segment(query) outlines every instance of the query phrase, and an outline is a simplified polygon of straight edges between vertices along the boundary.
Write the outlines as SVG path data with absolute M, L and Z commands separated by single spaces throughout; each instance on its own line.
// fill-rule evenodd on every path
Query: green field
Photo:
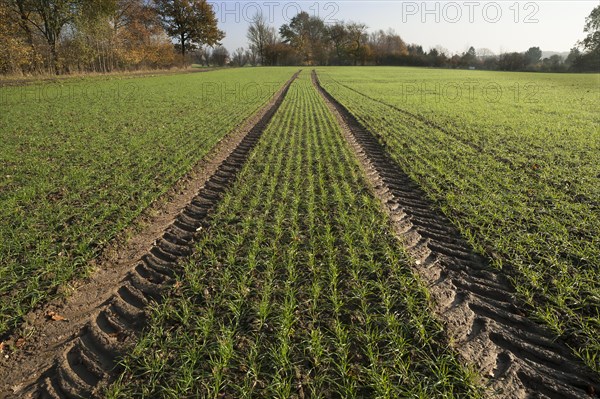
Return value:
M 323 85 L 366 126 L 377 133 L 396 161 L 420 185 L 479 251 L 492 259 L 495 265 L 510 274 L 520 295 L 530 306 L 532 315 L 552 328 L 557 335 L 565 338 L 590 366 L 600 371 L 600 186 L 600 75 L 581 75 L 453 71 L 401 68 L 353 69 L 333 68 L 319 70 Z
M 147 326 L 132 349 L 124 356 L 125 371 L 109 390 L 109 397 L 202 397 L 445 398 L 486 397 L 485 381 L 502 378 L 502 352 L 491 375 L 477 375 L 478 364 L 468 364 L 446 329 L 417 263 L 396 236 L 395 226 L 374 192 L 372 174 L 366 173 L 337 121 L 310 80 L 310 69 L 305 68 L 264 130 L 248 159 L 234 161 L 242 171 L 216 196 L 215 209 L 204 216 L 203 225 L 186 231 L 195 236 L 191 254 L 166 274 L 177 278 L 160 303 L 151 302 Z M 425 212 L 445 214 L 471 246 L 514 285 L 519 300 L 509 304 L 550 331 L 538 345 L 564 341 L 594 372 L 600 372 L 600 110 L 600 75 L 512 73 L 404 68 L 337 67 L 316 69 L 321 83 L 383 146 L 383 150 L 428 196 L 432 204 L 414 201 Z M 298 69 L 294 68 L 248 68 L 142 77 L 80 78 L 0 88 L 0 353 L 27 313 L 67 293 L 72 282 L 95 273 L 91 264 L 145 211 L 198 164 L 228 135 L 269 102 Z M 523 357 L 554 372 L 556 358 L 538 359 L 534 350 Z M 10 367 L 12 358 L 0 364 L 0 374 Z M 103 378 L 87 375 L 90 387 Z M 66 355 L 68 368 L 75 361 Z
M 0 88 L 0 336 L 15 327 L 22 316 L 64 284 L 88 272 L 88 264 L 111 239 L 198 162 L 223 137 L 264 104 L 290 76 L 292 69 L 242 70 L 137 78 L 97 78 L 64 80 L 56 83 Z
M 388 397 L 472 397 L 477 395 L 469 374 L 446 347 L 441 326 L 433 319 L 428 308 L 426 292 L 408 266 L 408 260 L 391 233 L 375 199 L 367 191 L 365 180 L 325 105 L 310 82 L 310 76 L 306 71 L 293 87 L 236 182 L 215 213 L 209 227 L 202 231 L 192 259 L 185 263 L 178 293 L 153 313 L 151 328 L 133 352 L 127 378 L 114 389 L 117 397 L 129 397 L 140 394 L 146 397 L 293 397 L 300 390 L 309 397 L 321 398 Z

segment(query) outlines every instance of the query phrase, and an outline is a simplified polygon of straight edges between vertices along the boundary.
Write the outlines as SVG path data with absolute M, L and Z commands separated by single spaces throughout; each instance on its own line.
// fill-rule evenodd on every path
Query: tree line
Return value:
M 542 59 L 542 52 L 539 47 L 533 47 L 523 53 L 514 52 L 497 55 L 486 49 L 477 50 L 472 47 L 464 53 L 451 55 L 447 50 L 439 46 L 426 51 L 419 44 L 408 44 L 393 30 L 368 33 L 366 24 L 358 22 L 327 24 L 318 17 L 302 12 L 278 29 L 268 24 L 262 15 L 256 15 L 252 21 L 247 33 L 250 50 L 244 60 L 240 49 L 230 61 L 235 65 L 242 65 L 251 61 L 264 65 L 384 65 L 468 68 L 513 71 L 542 71 L 555 72 L 578 71 L 600 71 L 600 6 L 597 6 L 586 20 L 584 31 L 589 35 L 575 46 L 564 60 L 559 54 Z
M 203 0 L 0 0 L 0 74 L 23 74 L 101 72 L 155 68 L 165 68 L 187 62 L 189 52 L 206 45 L 217 45 L 225 34 L 217 29 L 217 20 L 211 5 Z
M 25 74 L 105 72 L 142 69 L 165 68 L 192 63 L 220 66 L 271 65 L 384 65 L 466 68 L 513 71 L 540 71 L 557 72 L 600 71 L 600 6 L 595 8 L 585 22 L 584 31 L 588 35 L 573 48 L 566 58 L 556 55 L 544 58 L 539 47 L 533 47 L 523 53 L 515 52 L 495 55 L 489 50 L 472 48 L 461 54 L 451 54 L 441 46 L 426 50 L 420 45 L 407 43 L 393 30 L 369 32 L 366 24 L 358 22 L 340 22 L 328 24 L 318 17 L 302 12 L 277 29 L 269 25 L 264 17 L 258 13 L 252 20 L 247 31 L 248 49 L 240 48 L 231 53 L 219 43 L 226 35 L 217 28 L 217 21 L 212 5 L 204 0 L 0 0 L 0 74 Z

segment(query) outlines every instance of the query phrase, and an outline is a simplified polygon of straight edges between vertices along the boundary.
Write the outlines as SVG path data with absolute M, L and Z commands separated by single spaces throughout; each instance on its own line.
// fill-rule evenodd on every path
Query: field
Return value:
M 285 68 L 250 68 L 150 77 L 89 78 L 0 89 L 0 215 L 0 327 L 1 339 L 0 390 L 18 396 L 40 391 L 52 397 L 324 397 L 438 398 L 479 397 L 596 397 L 600 390 L 600 131 L 598 75 L 561 75 L 393 68 L 319 68 L 314 72 Z M 92 277 L 103 274 L 96 261 L 109 248 L 125 245 L 152 224 L 151 208 L 157 203 L 173 201 L 167 194 L 185 175 L 220 158 L 181 210 L 108 288 Z M 80 303 L 81 291 L 100 292 L 94 303 Z
M 222 201 L 209 225 L 199 236 L 192 259 L 185 263 L 178 294 L 155 311 L 152 330 L 141 340 L 133 356 L 140 359 L 132 365 L 134 379 L 123 385 L 122 398 L 138 392 L 150 397 L 215 397 L 221 395 L 228 397 L 291 397 L 300 387 L 308 397 L 466 397 L 470 387 L 465 383 L 466 375 L 451 352 L 444 349 L 442 330 L 427 311 L 426 293 L 409 269 L 406 257 L 395 242 L 377 205 L 366 189 L 366 183 L 325 106 L 305 75 L 294 85 L 230 192 Z M 204 383 L 196 384 L 193 378 L 200 378 Z M 149 383 L 144 376 L 153 376 Z
M 328 70 L 323 73 L 323 83 L 360 121 L 377 132 L 393 157 L 453 221 L 479 252 L 493 258 L 494 265 L 510 274 L 521 297 L 530 307 L 532 316 L 549 326 L 558 335 L 566 339 L 590 366 L 600 371 L 600 242 L 600 118 L 597 112 L 600 99 L 598 75 L 551 75 L 431 71 L 415 69 L 379 69 L 375 75 L 367 70 L 356 71 Z
M 209 81 L 205 75 L 166 76 L 131 79 L 85 79 L 41 85 L 2 88 L 0 99 L 0 149 L 0 314 L 0 336 L 16 326 L 21 317 L 63 285 L 89 271 L 87 264 L 120 231 L 197 163 L 225 135 L 260 107 L 288 77 L 288 70 L 251 72 L 241 71 L 225 73 L 216 71 Z M 261 89 L 243 85 L 250 81 Z M 233 94 L 224 95 L 226 89 Z

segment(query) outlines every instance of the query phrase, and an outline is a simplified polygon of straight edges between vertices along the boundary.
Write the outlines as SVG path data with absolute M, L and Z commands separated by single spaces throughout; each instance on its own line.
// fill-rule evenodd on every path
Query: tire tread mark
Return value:
M 120 369 L 118 361 L 124 355 L 127 346 L 124 342 L 136 337 L 145 326 L 146 307 L 149 302 L 161 300 L 162 294 L 177 276 L 177 266 L 180 260 L 192 254 L 191 245 L 196 233 L 233 183 L 261 136 L 264 130 L 282 103 L 291 85 L 299 75 L 300 71 L 292 76 L 270 103 L 259 112 L 260 118 L 247 132 L 235 148 L 219 166 L 200 191 L 182 211 L 132 270 L 127 275 L 110 299 L 101 306 L 83 328 L 81 334 L 73 340 L 55 361 L 53 366 L 36 383 L 37 397 L 57 399 L 70 398 L 98 398 L 102 388 L 113 381 Z
M 447 218 L 440 212 L 419 187 L 390 156 L 376 135 L 358 121 L 355 116 L 321 86 L 317 74 L 313 70 L 313 83 L 336 118 L 349 145 L 355 152 L 376 196 L 380 198 L 401 242 L 407 241 L 414 244 L 406 250 L 416 261 L 412 268 L 426 280 L 433 298 L 438 300 L 436 311 L 455 341 L 455 349 L 467 360 L 477 367 L 489 388 L 491 397 L 522 399 L 532 397 L 552 398 L 567 397 L 590 398 L 589 392 L 600 392 L 600 377 L 577 359 L 565 344 L 559 340 L 546 328 L 536 324 L 521 314 L 514 290 L 504 276 L 490 266 L 487 259 L 476 253 Z M 428 255 L 422 247 L 423 238 L 427 238 L 427 250 L 435 261 L 424 264 L 422 259 Z M 544 389 L 542 393 L 535 381 L 543 381 Z M 483 284 L 482 278 L 490 281 Z

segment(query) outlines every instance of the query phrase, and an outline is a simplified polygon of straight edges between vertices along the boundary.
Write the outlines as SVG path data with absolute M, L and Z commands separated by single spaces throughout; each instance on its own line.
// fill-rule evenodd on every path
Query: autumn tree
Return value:
M 161 18 L 164 28 L 169 35 L 179 41 L 179 49 L 183 58 L 185 58 L 186 51 L 195 49 L 202 45 L 215 46 L 225 37 L 225 33 L 217 28 L 218 21 L 211 5 L 205 0 L 155 0 L 156 9 Z
M 58 57 L 58 43 L 65 26 L 73 22 L 78 14 L 79 8 L 84 2 L 83 0 L 30 0 L 24 1 L 20 0 L 16 0 L 16 4 L 26 7 L 28 22 L 33 25 L 44 38 L 49 46 L 52 66 L 55 73 L 60 73 L 60 67 Z
M 0 2 L 0 72 L 5 73 L 18 73 L 29 68 L 32 50 L 32 42 L 28 43 L 27 36 L 23 35 L 19 28 L 19 18 L 18 14 L 14 14 L 8 4 L 4 2 Z
M 315 16 L 310 16 L 305 12 L 301 12 L 292 19 L 289 24 L 284 24 L 279 31 L 284 43 L 288 44 L 294 48 L 303 58 L 305 63 L 309 65 L 316 63 L 325 64 L 325 51 L 327 32 L 323 20 Z
M 116 39 L 120 58 L 125 64 L 143 67 L 163 67 L 174 64 L 174 56 L 172 42 L 164 30 L 159 16 L 155 8 L 150 5 L 144 0 L 119 0 L 117 12 L 113 18 L 113 25 L 117 35 Z
M 338 22 L 332 25 L 331 25 L 326 28 L 326 35 L 327 39 L 331 44 L 333 52 L 334 63 L 339 64 L 343 64 L 346 57 L 346 53 L 349 43 L 349 34 L 346 28 L 346 25 L 342 22 Z
M 391 29 L 386 32 L 380 30 L 370 35 L 369 43 L 373 51 L 373 55 L 375 60 L 375 63 L 379 65 L 392 63 L 395 64 L 402 57 L 406 56 L 408 53 L 407 45 L 397 33 Z
M 371 51 L 367 44 L 368 38 L 366 33 L 367 31 L 367 26 L 362 23 L 349 23 L 347 26 L 349 48 L 348 53 L 352 56 L 354 65 L 358 65 L 359 60 L 364 64 L 366 60 L 368 54 Z

